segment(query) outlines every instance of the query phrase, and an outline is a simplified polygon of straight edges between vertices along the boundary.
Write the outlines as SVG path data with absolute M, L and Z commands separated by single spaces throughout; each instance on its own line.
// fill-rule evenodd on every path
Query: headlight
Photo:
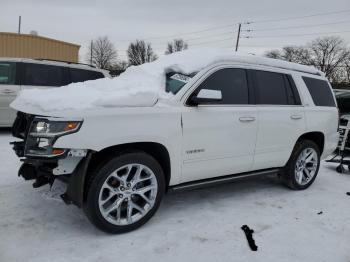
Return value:
M 35 118 L 30 128 L 30 131 L 27 138 L 25 150 L 25 155 L 40 156 L 54 157 L 65 153 L 65 149 L 57 149 L 53 148 L 53 144 L 54 144 L 58 137 L 72 133 L 77 132 L 81 126 L 82 121 L 67 121 L 45 118 Z
M 79 129 L 82 122 L 80 121 L 51 121 L 43 119 L 35 119 L 32 124 L 31 128 L 30 133 L 31 136 L 40 137 L 48 137 L 66 135 L 64 134 L 76 132 Z

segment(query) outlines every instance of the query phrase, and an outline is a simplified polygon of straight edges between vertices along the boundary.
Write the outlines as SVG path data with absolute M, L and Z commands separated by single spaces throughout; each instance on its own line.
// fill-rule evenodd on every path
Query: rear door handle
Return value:
M 239 121 L 244 122 L 250 122 L 255 121 L 255 117 L 252 117 L 248 116 L 246 117 L 241 117 L 240 116 Z
M 1 92 L 5 94 L 11 94 L 16 92 L 10 89 L 5 89 Z
M 294 120 L 302 119 L 302 115 L 294 114 L 296 115 L 291 115 L 290 118 Z

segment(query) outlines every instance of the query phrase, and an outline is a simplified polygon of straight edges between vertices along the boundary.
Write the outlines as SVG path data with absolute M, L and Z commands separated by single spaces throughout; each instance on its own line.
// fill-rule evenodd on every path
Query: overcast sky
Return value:
M 267 50 L 276 48 L 289 44 L 304 44 L 317 37 L 326 35 L 330 32 L 342 32 L 331 34 L 341 36 L 350 44 L 350 4 L 349 0 L 295 0 L 291 1 L 275 0 L 186 0 L 169 1 L 165 0 L 110 0 L 106 1 L 70 0 L 51 1 L 45 0 L 1 0 L 0 32 L 17 32 L 18 24 L 18 16 L 22 15 L 22 33 L 28 33 L 32 30 L 38 31 L 39 35 L 75 43 L 81 45 L 80 56 L 84 60 L 90 40 L 99 36 L 108 36 L 117 48 L 119 58 L 126 59 L 125 51 L 131 39 L 145 39 L 151 43 L 157 54 L 163 55 L 167 40 L 181 37 L 189 42 L 189 48 L 195 48 L 213 46 L 234 49 L 236 38 L 237 22 L 257 22 L 242 27 L 242 36 L 248 36 L 252 38 L 241 38 L 239 51 L 262 54 Z M 265 21 L 270 20 L 304 16 L 343 10 L 349 10 L 348 12 L 277 21 Z M 243 30 L 256 30 L 249 33 Z

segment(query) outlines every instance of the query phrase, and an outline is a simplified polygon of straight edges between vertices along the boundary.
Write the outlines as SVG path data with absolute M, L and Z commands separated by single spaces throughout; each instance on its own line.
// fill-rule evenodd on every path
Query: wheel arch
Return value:
M 322 132 L 316 131 L 312 131 L 314 132 L 308 132 L 301 135 L 298 139 L 296 143 L 297 143 L 302 140 L 310 140 L 317 144 L 319 148 L 320 152 L 320 155 L 322 155 L 324 149 L 325 141 L 325 136 Z
M 162 144 L 155 142 L 136 142 L 134 143 L 128 143 L 111 146 L 103 149 L 92 154 L 87 170 L 84 188 L 84 202 L 86 199 L 86 190 L 87 184 L 93 175 L 96 170 L 107 162 L 111 159 L 121 154 L 129 152 L 140 151 L 144 152 L 150 155 L 156 159 L 160 165 L 163 170 L 165 177 L 166 184 L 166 188 L 168 188 L 171 176 L 171 164 L 170 155 L 168 149 Z

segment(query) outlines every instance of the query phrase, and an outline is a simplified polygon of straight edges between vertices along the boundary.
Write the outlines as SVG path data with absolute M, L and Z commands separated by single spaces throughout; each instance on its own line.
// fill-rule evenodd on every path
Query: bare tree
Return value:
M 129 66 L 129 63 L 126 61 L 121 61 L 117 62 L 114 66 L 114 69 L 121 70 L 125 71 Z
M 328 37 L 318 38 L 304 46 L 290 46 L 284 47 L 280 50 L 271 50 L 265 54 L 267 57 L 285 60 L 302 64 L 315 66 L 320 70 L 324 72 L 327 77 L 333 82 L 342 82 L 346 77 L 348 82 L 350 82 L 349 74 L 350 58 L 350 50 L 347 46 L 344 40 L 339 37 L 331 36 Z
M 154 53 L 150 43 L 145 43 L 145 41 L 141 40 L 136 40 L 135 42 L 131 43 L 130 44 L 127 51 L 128 60 L 130 65 L 139 65 L 156 60 L 158 58 L 156 54 Z
M 310 64 L 311 60 L 311 57 L 310 52 L 307 48 L 300 46 L 287 46 L 282 48 L 282 50 L 272 50 L 266 53 L 265 56 L 272 58 L 284 60 L 291 62 L 299 63 L 304 64 Z
M 312 53 L 312 59 L 311 64 L 315 66 L 325 73 L 327 77 L 331 78 L 335 72 L 346 60 L 349 56 L 350 52 L 345 43 L 340 37 L 330 36 L 331 37 L 318 38 L 310 43 L 308 46 Z
M 274 49 L 276 50 L 271 50 L 266 52 L 265 55 L 266 57 L 276 59 L 283 59 L 282 56 L 282 54 L 280 50 Z
M 350 54 L 349 56 L 344 63 L 345 81 L 349 83 L 350 83 Z
M 173 41 L 168 43 L 167 46 L 165 53 L 165 54 L 169 54 L 180 51 L 188 49 L 188 44 L 182 39 L 174 39 Z
M 105 69 L 109 69 L 116 63 L 117 59 L 117 52 L 114 46 L 108 38 L 107 36 L 103 36 L 105 37 L 100 37 L 92 41 L 88 52 L 87 57 L 91 64 L 99 68 Z

